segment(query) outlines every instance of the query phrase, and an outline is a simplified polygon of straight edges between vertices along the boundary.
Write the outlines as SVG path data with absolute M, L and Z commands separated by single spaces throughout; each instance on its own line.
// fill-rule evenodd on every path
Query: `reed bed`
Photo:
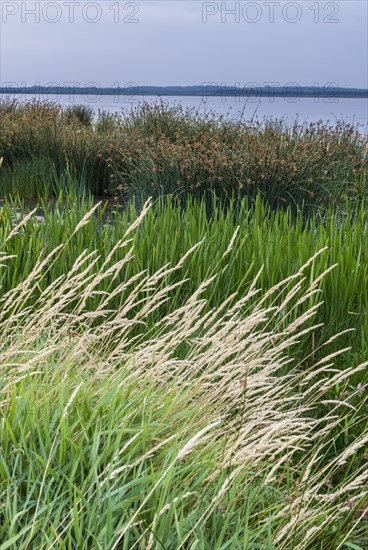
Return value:
M 327 298 L 320 288 L 331 274 L 329 267 L 320 271 L 321 259 L 329 256 L 326 250 L 317 250 L 283 279 L 266 289 L 260 286 L 261 273 L 251 276 L 246 290 L 210 307 L 211 289 L 226 268 L 220 262 L 193 287 L 185 267 L 200 249 L 194 245 L 162 268 L 136 269 L 135 254 L 149 221 L 160 215 L 146 204 L 141 213 L 120 229 L 120 239 L 106 248 L 104 257 L 93 241 L 79 247 L 75 243 L 96 221 L 97 206 L 71 220 L 66 213 L 63 241 L 30 259 L 32 265 L 8 290 L 2 289 L 0 313 L 0 355 L 1 375 L 0 537 L 2 548 L 237 548 L 332 548 L 364 548 L 367 542 L 368 493 L 366 393 L 360 387 L 350 388 L 355 377 L 364 375 L 367 365 L 346 363 L 345 369 L 335 368 L 334 359 L 344 354 L 344 348 L 331 352 L 332 341 L 323 342 L 324 355 L 311 365 L 292 356 L 305 332 L 311 334 L 320 330 L 317 313 Z M 26 238 L 44 231 L 31 214 L 13 225 L 8 220 L 2 234 L 1 259 L 4 275 L 13 272 L 16 259 L 7 247 L 19 238 Z M 227 264 L 239 238 L 235 229 L 225 241 L 222 258 Z M 163 312 L 161 306 L 169 303 L 179 287 L 184 300 Z M 62 258 L 66 250 L 74 251 L 73 263 L 69 267 Z M 289 309 L 294 313 L 280 319 L 280 312 Z M 152 325 L 152 312 L 160 312 Z
M 272 208 L 282 208 L 290 204 L 296 209 L 304 203 L 304 209 L 324 208 L 330 203 L 338 205 L 347 198 L 357 201 L 366 196 L 367 153 L 368 137 L 357 128 L 340 122 L 334 126 L 322 123 L 285 125 L 281 120 L 266 124 L 256 121 L 247 122 L 212 115 L 200 116 L 194 110 L 171 107 L 165 103 L 143 104 L 133 110 L 114 115 L 101 111 L 96 119 L 87 107 L 75 106 L 66 109 L 51 103 L 34 102 L 24 104 L 2 101 L 0 105 L 0 155 L 5 159 L 0 174 L 0 194 L 18 193 L 25 198 L 55 195 L 55 181 L 72 171 L 83 187 L 96 195 L 108 195 L 127 202 L 134 196 L 144 198 L 171 195 L 185 201 L 188 196 L 211 199 L 213 192 L 226 203 L 246 197 L 253 202 L 259 193 Z M 51 171 L 56 178 L 50 178 Z

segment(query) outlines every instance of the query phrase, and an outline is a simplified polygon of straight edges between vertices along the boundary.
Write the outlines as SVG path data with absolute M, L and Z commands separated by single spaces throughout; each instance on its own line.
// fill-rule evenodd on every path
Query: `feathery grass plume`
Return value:
M 37 208 L 35 208 L 26 215 L 12 230 L 7 236 L 3 244 L 3 246 L 13 237 L 18 234 L 23 227 L 32 219 L 37 210 Z
M 102 203 L 102 201 L 101 201 L 97 203 L 96 203 L 92 209 L 86 214 L 78 224 L 75 229 L 71 236 L 73 236 L 83 227 L 88 223 L 91 218 L 93 214 L 98 208 Z

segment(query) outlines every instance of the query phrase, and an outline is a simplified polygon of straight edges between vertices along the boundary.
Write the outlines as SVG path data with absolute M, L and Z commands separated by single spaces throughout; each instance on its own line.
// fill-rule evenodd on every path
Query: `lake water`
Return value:
M 296 120 L 314 122 L 320 120 L 334 124 L 339 120 L 349 123 L 362 125 L 363 133 L 368 132 L 368 99 L 324 98 L 285 98 L 281 97 L 245 98 L 226 97 L 178 96 L 162 96 L 162 100 L 172 105 L 180 104 L 184 107 L 193 108 L 201 114 L 213 112 L 220 114 L 232 119 L 238 119 L 242 117 L 245 121 L 256 117 L 260 120 L 280 119 L 281 118 L 290 123 Z M 97 112 L 99 109 L 111 112 L 129 111 L 143 101 L 152 103 L 160 101 L 160 96 L 140 96 L 136 95 L 124 96 L 101 96 L 89 97 L 81 95 L 58 95 L 60 96 L 41 94 L 14 94 L 5 97 L 16 98 L 22 101 L 29 101 L 33 99 L 53 101 L 65 106 L 70 105 L 82 104 L 90 106 Z

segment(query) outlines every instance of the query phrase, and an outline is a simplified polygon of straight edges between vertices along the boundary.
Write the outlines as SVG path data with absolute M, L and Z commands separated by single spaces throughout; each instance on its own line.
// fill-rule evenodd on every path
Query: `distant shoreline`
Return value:
M 258 87 L 250 88 L 222 87 L 211 85 L 175 87 L 165 87 L 143 86 L 119 88 L 75 87 L 45 87 L 41 86 L 23 87 L 0 87 L 0 95 L 38 95 L 42 96 L 55 95 L 81 95 L 98 97 L 105 96 L 155 96 L 159 97 L 172 96 L 180 97 L 191 96 L 196 96 L 204 98 L 211 97 L 234 97 L 240 99 L 246 99 L 252 97 L 315 98 L 336 99 L 343 98 L 368 99 L 368 89 L 356 89 L 332 87 Z

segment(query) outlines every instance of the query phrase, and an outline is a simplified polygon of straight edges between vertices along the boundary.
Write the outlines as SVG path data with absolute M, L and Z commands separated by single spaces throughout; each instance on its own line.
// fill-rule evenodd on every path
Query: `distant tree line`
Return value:
M 67 86 L 42 86 L 38 85 L 29 87 L 12 85 L 0 87 L 0 94 L 22 94 L 45 95 L 84 95 L 90 97 L 106 95 L 125 96 L 196 96 L 209 97 L 213 96 L 246 98 L 251 97 L 288 97 L 293 98 L 302 97 L 325 98 L 368 98 L 368 89 L 348 88 L 340 87 L 336 85 L 316 86 L 243 86 L 245 87 L 218 85 L 213 82 L 195 86 L 136 86 L 114 87 L 101 87 L 93 86 L 89 87 Z

